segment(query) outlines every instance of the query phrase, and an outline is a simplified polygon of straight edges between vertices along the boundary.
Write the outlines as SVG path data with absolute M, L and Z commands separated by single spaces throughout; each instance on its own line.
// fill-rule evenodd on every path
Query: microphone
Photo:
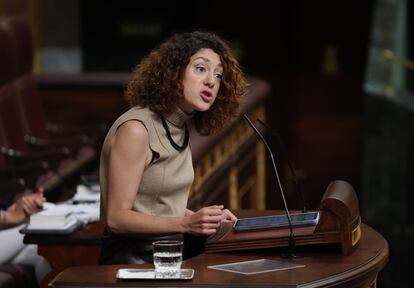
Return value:
M 300 188 L 299 182 L 297 178 L 293 168 L 290 160 L 289 159 L 287 151 L 278 133 L 268 125 L 261 120 L 257 119 L 258 122 L 271 132 L 272 135 L 276 137 L 282 150 L 283 155 L 284 154 L 290 170 L 293 177 L 294 182 L 297 188 L 297 190 L 301 198 L 303 207 L 302 208 L 302 213 L 306 213 L 307 211 L 305 199 L 303 192 Z
M 281 184 L 279 174 L 277 169 L 272 151 L 270 147 L 264 137 L 261 133 L 254 125 L 245 113 L 243 116 L 248 123 L 249 125 L 257 135 L 259 138 L 265 145 L 269 153 L 277 180 L 279 188 L 282 198 L 289 226 L 290 231 L 289 240 L 289 253 L 285 255 L 282 255 L 282 257 L 289 258 L 301 258 L 295 252 L 296 248 L 295 247 L 295 237 L 293 231 L 293 227 L 291 218 L 287 205 L 285 198 L 284 192 Z

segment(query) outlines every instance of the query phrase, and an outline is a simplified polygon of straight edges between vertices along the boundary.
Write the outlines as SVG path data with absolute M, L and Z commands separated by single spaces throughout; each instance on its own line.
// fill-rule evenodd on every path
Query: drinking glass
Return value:
M 181 266 L 182 262 L 183 242 L 174 240 L 164 240 L 160 241 L 153 242 L 153 255 L 155 270 L 156 275 L 160 277 L 172 277 L 180 273 Z

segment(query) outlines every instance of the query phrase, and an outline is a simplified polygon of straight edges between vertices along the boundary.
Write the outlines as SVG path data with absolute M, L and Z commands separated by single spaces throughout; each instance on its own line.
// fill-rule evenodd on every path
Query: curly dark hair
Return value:
M 223 73 L 220 88 L 216 99 L 210 109 L 204 112 L 195 111 L 194 122 L 196 130 L 203 135 L 208 135 L 219 131 L 233 119 L 238 113 L 241 99 L 246 91 L 246 81 L 237 60 L 232 55 L 230 49 L 226 42 L 217 35 L 211 32 L 196 31 L 187 33 L 175 34 L 144 58 L 136 68 L 126 90 L 126 97 L 131 106 L 138 105 L 142 107 L 148 107 L 151 111 L 163 115 L 167 115 L 171 113 L 174 107 L 171 103 L 178 103 L 178 99 L 183 96 L 183 75 L 192 55 L 204 48 L 209 48 L 219 55 L 223 66 Z

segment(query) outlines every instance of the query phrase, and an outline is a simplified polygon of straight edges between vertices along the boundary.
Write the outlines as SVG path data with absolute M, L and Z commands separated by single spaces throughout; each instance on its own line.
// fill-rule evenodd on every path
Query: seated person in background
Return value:
M 187 126 L 187 122 L 193 120 L 196 130 L 203 135 L 209 135 L 218 131 L 230 123 L 238 114 L 239 103 L 246 90 L 245 79 L 237 61 L 232 55 L 227 43 L 214 33 L 197 31 L 189 33 L 176 34 L 150 53 L 137 67 L 127 88 L 126 95 L 132 108 L 118 118 L 109 130 L 103 145 L 100 164 L 101 204 L 101 219 L 106 228 L 104 232 L 99 263 L 104 264 L 119 264 L 152 262 L 152 241 L 164 239 L 182 239 L 184 233 L 202 236 L 214 234 L 222 221 L 236 220 L 235 216 L 221 205 L 214 205 L 195 211 L 187 210 L 187 202 L 194 175 Z
M 36 192 L 29 194 L 25 194 L 16 199 L 14 203 L 6 208 L 0 210 L 0 241 L 1 245 L 0 254 L 0 264 L 19 264 L 33 267 L 39 287 L 44 276 L 50 271 L 50 267 L 47 261 L 42 257 L 37 254 L 37 245 L 27 245 L 23 243 L 23 235 L 18 231 L 23 227 L 23 223 L 27 220 L 29 216 L 41 210 L 45 201 L 43 194 L 43 189 L 39 188 Z
M 43 189 L 39 188 L 37 191 L 31 194 L 27 194 L 20 197 L 11 205 L 5 210 L 0 210 L 0 228 L 16 226 L 24 222 L 28 216 L 40 211 L 43 209 L 43 204 L 46 200 L 43 195 Z

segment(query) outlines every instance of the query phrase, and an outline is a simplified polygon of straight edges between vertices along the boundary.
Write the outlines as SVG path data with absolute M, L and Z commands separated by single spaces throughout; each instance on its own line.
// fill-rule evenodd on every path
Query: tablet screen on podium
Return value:
M 276 215 L 256 217 L 238 219 L 235 223 L 233 227 L 236 232 L 239 232 L 260 230 L 277 229 L 290 227 L 289 226 L 287 215 L 283 214 L 284 215 Z M 319 218 L 319 211 L 314 211 L 312 212 L 300 213 L 296 213 L 290 214 L 291 221 L 293 227 L 308 226 L 317 225 Z

